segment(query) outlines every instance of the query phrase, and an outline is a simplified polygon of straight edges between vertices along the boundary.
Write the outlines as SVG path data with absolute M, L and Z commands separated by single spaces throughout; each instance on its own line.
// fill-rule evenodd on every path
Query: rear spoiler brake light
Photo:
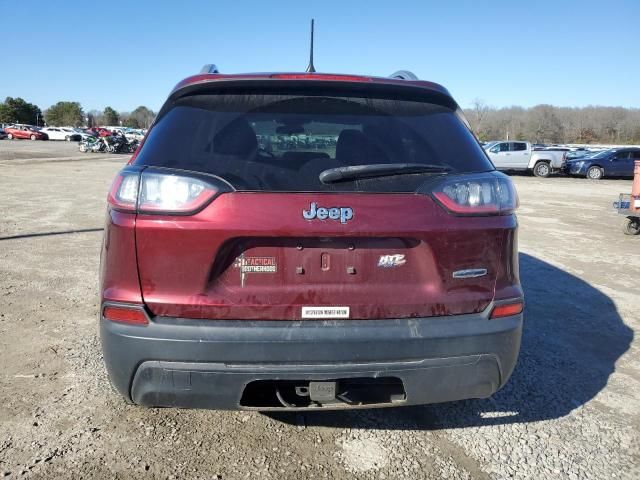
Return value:
M 298 80 L 302 79 L 326 81 L 337 81 L 360 82 L 370 82 L 373 80 L 368 77 L 349 75 L 329 74 L 304 73 L 298 74 L 274 74 L 270 75 L 270 78 L 277 79 Z

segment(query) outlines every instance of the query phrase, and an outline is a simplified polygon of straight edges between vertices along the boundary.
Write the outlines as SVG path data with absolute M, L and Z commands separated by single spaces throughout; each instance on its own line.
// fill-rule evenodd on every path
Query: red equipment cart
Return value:
M 640 234 L 640 160 L 636 160 L 634 168 L 634 177 L 631 194 L 620 194 L 618 202 L 614 202 L 614 207 L 618 212 L 618 213 L 626 216 L 626 220 L 623 226 L 623 232 L 628 235 L 636 235 Z

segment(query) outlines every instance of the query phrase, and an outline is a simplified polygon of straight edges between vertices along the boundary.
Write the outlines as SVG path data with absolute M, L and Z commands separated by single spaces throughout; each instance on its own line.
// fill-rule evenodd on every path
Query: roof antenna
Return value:
M 316 71 L 313 63 L 314 41 L 314 19 L 311 19 L 311 40 L 310 55 L 310 59 L 309 64 L 306 70 L 306 72 L 311 73 L 315 73 Z

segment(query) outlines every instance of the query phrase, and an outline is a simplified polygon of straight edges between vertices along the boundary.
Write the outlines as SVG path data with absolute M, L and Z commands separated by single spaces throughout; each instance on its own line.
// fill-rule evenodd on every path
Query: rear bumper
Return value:
M 444 317 L 390 320 L 312 321 L 241 321 L 191 320 L 155 317 L 148 326 L 133 326 L 101 320 L 100 331 L 105 361 L 111 381 L 122 395 L 140 405 L 225 409 L 252 408 L 241 405 L 242 394 L 249 383 L 260 380 L 292 380 L 301 381 L 391 377 L 402 380 L 406 397 L 393 405 L 424 404 L 490 396 L 506 383 L 516 364 L 522 332 L 522 314 L 489 321 L 490 306 L 484 313 Z M 329 408 L 350 406 L 342 403 Z M 368 406 L 386 406 L 391 404 L 382 403 Z

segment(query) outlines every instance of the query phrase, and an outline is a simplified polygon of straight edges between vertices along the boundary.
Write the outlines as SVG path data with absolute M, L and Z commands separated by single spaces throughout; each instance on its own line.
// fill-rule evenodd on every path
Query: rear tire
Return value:
M 8 139 L 10 140 L 14 139 L 14 137 L 10 132 L 8 135 Z
M 631 217 L 627 217 L 627 218 L 623 225 L 623 233 L 627 235 L 640 235 L 640 218 Z
M 599 180 L 603 178 L 603 171 L 600 167 L 594 166 L 593 166 L 588 169 L 587 174 L 587 178 L 593 180 Z
M 69 136 L 65 136 L 65 140 L 68 142 L 72 141 L 71 140 Z
M 35 141 L 37 137 L 36 136 L 32 134 L 30 137 L 31 140 L 34 141 Z
M 533 172 L 536 177 L 545 178 L 549 177 L 551 173 L 551 168 L 548 162 L 546 162 L 542 161 L 537 163 L 534 167 Z

